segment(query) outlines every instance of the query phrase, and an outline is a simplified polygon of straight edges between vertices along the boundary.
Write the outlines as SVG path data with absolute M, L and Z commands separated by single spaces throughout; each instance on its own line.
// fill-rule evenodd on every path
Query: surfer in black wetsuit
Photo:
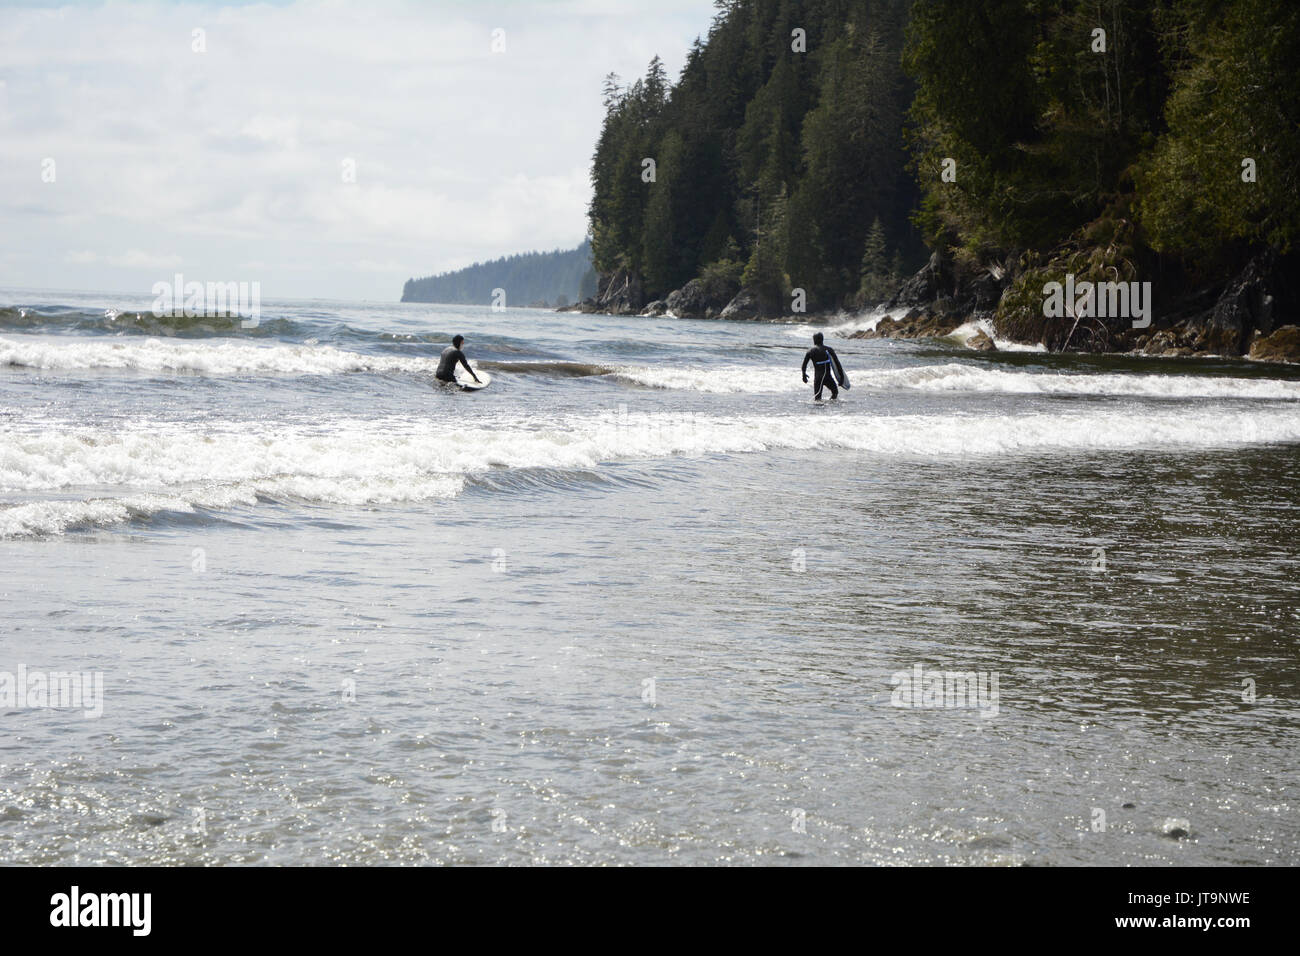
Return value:
M 474 379 L 475 382 L 481 382 L 468 363 L 466 357 L 460 347 L 464 341 L 464 337 L 458 334 L 452 339 L 452 344 L 441 353 L 439 362 L 435 375 L 438 380 L 447 383 L 455 383 L 455 370 L 458 363 L 464 367 Z
M 821 400 L 823 387 L 829 387 L 832 399 L 838 398 L 838 385 L 842 385 L 848 390 L 849 383 L 834 349 L 823 344 L 823 334 L 819 332 L 813 335 L 814 346 L 805 355 L 801 369 L 803 382 L 808 383 L 807 367 L 810 361 L 814 364 L 814 399 Z

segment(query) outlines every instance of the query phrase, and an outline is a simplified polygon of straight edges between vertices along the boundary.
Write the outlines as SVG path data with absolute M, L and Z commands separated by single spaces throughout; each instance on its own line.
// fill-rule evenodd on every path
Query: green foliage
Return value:
M 918 221 L 930 244 L 963 246 L 975 255 L 993 255 L 1024 248 L 1047 249 L 1099 214 L 1160 122 L 1166 77 L 1153 24 L 1152 5 L 1144 0 L 998 0 L 964 4 L 917 0 L 909 27 L 906 65 L 919 84 L 911 112 L 915 170 L 924 195 Z M 940 174 L 945 159 L 955 160 L 956 182 L 945 182 Z M 1105 51 L 1094 49 L 1094 30 L 1105 30 Z
M 834 304 L 856 294 L 867 227 L 879 217 L 892 247 L 913 260 L 921 258 L 921 240 L 908 218 L 918 194 L 904 164 L 902 123 L 911 92 L 900 63 L 905 0 L 731 0 L 720 4 L 707 40 L 693 45 L 679 81 L 660 98 L 655 63 L 645 79 L 624 87 L 612 76 L 606 83 L 606 115 L 592 164 L 593 198 L 589 212 L 595 264 L 604 273 L 627 268 L 643 277 L 647 295 L 658 298 L 721 261 L 745 264 L 745 275 L 767 295 L 783 295 L 792 283 L 808 289 L 811 300 Z M 640 163 L 645 158 L 656 159 L 656 182 L 643 183 Z M 806 53 L 791 50 L 793 28 L 806 31 Z M 729 238 L 738 246 L 733 255 L 722 248 Z
M 892 261 L 888 254 L 885 231 L 881 222 L 877 217 L 868 233 L 860 269 L 860 282 L 856 301 L 863 306 L 879 304 L 884 301 L 896 290 L 903 278 L 899 275 L 899 260 L 896 254 Z
M 747 263 L 741 277 L 742 285 L 757 290 L 764 302 L 774 305 L 784 299 L 791 286 L 790 278 L 785 271 L 787 246 L 786 241 L 787 198 L 783 186 L 781 191 L 758 212 L 758 234 Z
M 884 234 L 897 241 L 905 235 L 904 224 L 915 195 L 906 179 L 902 139 L 902 92 L 897 59 L 874 30 L 863 35 L 851 21 L 823 54 L 819 79 L 820 95 L 816 106 L 805 118 L 802 134 L 804 173 L 793 201 L 789 268 L 796 285 L 807 288 L 813 301 L 832 305 L 860 288 L 860 266 L 870 224 L 880 220 Z
M 1285 253 L 1296 248 L 1300 209 L 1300 4 L 1258 0 L 720 0 L 708 37 L 693 44 L 679 80 L 670 85 L 657 58 L 644 78 L 625 86 L 612 76 L 605 86 L 606 115 L 593 160 L 590 223 L 594 264 L 602 272 L 628 269 L 643 278 L 647 295 L 660 297 L 695 276 L 738 277 L 770 299 L 804 287 L 814 308 L 858 303 L 887 295 L 903 270 L 919 265 L 927 244 L 978 268 L 989 261 L 1035 261 L 1037 273 L 1011 293 L 1003 321 L 1033 324 L 1028 294 L 1062 265 L 1162 263 L 1174 274 L 1225 272 L 1266 246 Z M 791 51 L 792 28 L 806 30 L 807 52 Z M 1258 182 L 1242 182 L 1242 159 L 1255 160 Z M 640 178 L 645 157 L 658 162 L 654 184 Z M 940 175 L 948 160 L 955 164 L 955 182 Z
M 1170 21 L 1173 33 L 1186 37 L 1186 63 L 1176 76 L 1167 108 L 1168 130 L 1143 162 L 1138 177 L 1141 190 L 1140 212 L 1154 248 L 1163 251 L 1181 252 L 1198 261 L 1211 261 L 1221 255 L 1224 242 L 1268 245 L 1286 253 L 1295 248 L 1300 222 L 1300 87 L 1297 81 L 1297 52 L 1300 48 L 1300 5 L 1251 0 L 1221 5 L 1183 4 Z M 1242 182 L 1244 158 L 1255 160 L 1257 182 Z
M 741 287 L 745 266 L 738 243 L 730 236 L 726 241 L 721 258 L 702 266 L 698 277 L 711 297 L 720 297 L 727 292 L 735 292 Z

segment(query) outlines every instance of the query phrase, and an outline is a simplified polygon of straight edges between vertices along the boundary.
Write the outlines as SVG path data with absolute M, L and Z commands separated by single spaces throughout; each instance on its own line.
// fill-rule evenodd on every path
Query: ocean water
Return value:
M 226 319 L 156 320 L 146 297 L 6 290 L 0 300 L 0 863 L 351 864 L 1298 864 L 1297 760 L 1300 684 L 1300 369 L 1232 361 L 1166 361 L 965 350 L 956 344 L 847 339 L 862 317 L 827 328 L 854 383 L 838 402 L 813 403 L 797 372 L 812 326 L 623 318 L 467 307 L 310 301 L 265 303 L 257 329 Z M 455 332 L 495 382 L 477 394 L 433 384 L 435 357 Z M 15 692 L 48 673 L 88 675 L 83 705 Z

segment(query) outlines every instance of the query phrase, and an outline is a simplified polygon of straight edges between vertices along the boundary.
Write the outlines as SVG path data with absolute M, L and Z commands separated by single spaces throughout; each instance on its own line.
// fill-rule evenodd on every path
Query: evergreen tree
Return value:
M 1186 37 L 1186 58 L 1176 74 L 1167 110 L 1169 128 L 1142 165 L 1140 213 L 1154 247 L 1165 252 L 1181 252 L 1205 264 L 1217 258 L 1241 258 L 1240 249 L 1268 245 L 1286 254 L 1295 247 L 1300 224 L 1300 85 L 1297 81 L 1297 52 L 1300 48 L 1300 5 L 1271 3 L 1264 0 L 1239 0 L 1228 5 L 1193 3 L 1180 5 L 1164 23 L 1179 37 Z M 1254 182 L 1247 173 L 1247 159 L 1254 161 Z
M 874 305 L 886 299 L 894 289 L 897 278 L 888 258 L 885 231 L 880 219 L 876 217 L 867 236 L 860 272 L 860 285 L 858 291 L 858 299 L 862 305 Z

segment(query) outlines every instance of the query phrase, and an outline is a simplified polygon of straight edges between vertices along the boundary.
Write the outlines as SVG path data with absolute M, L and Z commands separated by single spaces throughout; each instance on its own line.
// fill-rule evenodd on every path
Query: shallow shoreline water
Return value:
M 984 356 L 936 343 L 834 340 L 856 386 L 838 403 L 813 404 L 797 373 L 808 332 L 800 327 L 347 303 L 268 303 L 269 333 L 163 336 L 93 327 L 100 310 L 130 305 L 93 296 L 6 293 L 0 305 L 83 314 L 1 331 L 0 422 L 0 553 L 5 611 L 0 671 L 92 671 L 103 675 L 103 716 L 31 706 L 5 707 L 0 804 L 4 863 L 356 864 L 695 863 L 1062 865 L 1294 865 L 1297 861 L 1296 773 L 1300 373 L 1242 362 L 1194 363 L 1025 353 Z M 897 706 L 895 678 L 916 668 L 997 676 L 996 713 L 971 706 Z M 496 380 L 474 396 L 427 388 L 426 366 L 455 331 Z

